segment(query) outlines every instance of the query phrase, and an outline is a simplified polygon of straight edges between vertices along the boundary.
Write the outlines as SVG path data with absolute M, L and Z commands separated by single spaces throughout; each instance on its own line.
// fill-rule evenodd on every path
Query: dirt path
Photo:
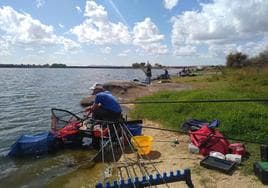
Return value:
M 166 132 L 157 130 L 148 129 L 144 129 L 143 132 L 144 135 L 149 135 L 153 136 L 154 140 L 153 145 L 153 150 L 149 156 L 160 163 L 155 164 L 161 173 L 166 172 L 174 171 L 187 168 L 191 169 L 192 176 L 192 180 L 195 187 L 208 188 L 222 188 L 241 187 L 245 188 L 266 187 L 260 183 L 255 176 L 246 176 L 242 174 L 238 169 L 232 175 L 228 175 L 218 172 L 214 170 L 209 170 L 198 165 L 203 158 L 203 156 L 196 154 L 192 154 L 188 152 L 188 148 L 189 138 L 187 135 L 181 135 L 177 133 Z M 162 84 L 153 83 L 152 85 L 144 87 L 139 87 L 133 88 L 122 94 L 117 95 L 120 101 L 125 101 L 132 100 L 138 97 L 144 96 L 155 92 L 161 90 L 180 90 L 189 89 L 192 87 L 173 83 L 160 83 Z M 156 122 L 152 122 L 144 119 L 144 126 L 163 127 Z M 179 182 L 177 183 L 170 184 L 170 187 L 187 187 L 184 182 Z M 157 142 L 160 141 L 171 141 L 176 139 L 179 139 L 179 144 L 175 145 L 170 142 Z M 149 167 L 148 169 L 152 174 L 156 174 L 155 170 Z M 134 106 L 128 105 L 127 108 L 131 108 Z M 133 157 L 133 154 L 129 154 L 130 157 Z M 165 186 L 159 186 L 162 187 L 167 187 Z

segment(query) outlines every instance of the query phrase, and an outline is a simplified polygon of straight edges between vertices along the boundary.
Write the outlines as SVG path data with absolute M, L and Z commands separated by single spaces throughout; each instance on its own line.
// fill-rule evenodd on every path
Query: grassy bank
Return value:
M 268 143 L 268 103 L 258 102 L 251 102 L 247 103 L 208 103 L 162 104 L 145 104 L 137 105 L 130 115 L 134 118 L 145 118 L 160 122 L 166 127 L 178 129 L 183 122 L 190 118 L 209 120 L 217 119 L 221 121 L 221 124 L 219 128 L 226 136 L 238 139 L 242 139 Z M 164 91 L 139 99 L 143 101 L 150 100 L 192 100 L 227 99 L 263 98 L 268 98 L 268 68 L 245 68 L 247 69 L 233 70 L 224 69 L 221 74 L 211 75 L 201 74 L 200 76 L 185 78 L 174 78 L 174 82 L 190 84 L 195 89 L 180 92 L 172 91 Z M 256 147 L 250 147 L 253 153 L 257 151 Z M 250 161 L 246 166 L 251 165 Z

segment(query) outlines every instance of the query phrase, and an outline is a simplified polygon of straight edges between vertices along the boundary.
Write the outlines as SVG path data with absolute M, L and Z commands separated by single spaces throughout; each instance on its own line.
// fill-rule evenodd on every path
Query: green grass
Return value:
M 221 124 L 219 128 L 224 135 L 231 138 L 268 143 L 268 103 L 260 102 L 250 102 L 248 103 L 200 103 L 168 104 L 144 104 L 136 105 L 135 109 L 131 111 L 131 116 L 134 118 L 144 118 L 156 121 L 161 123 L 168 128 L 172 128 L 179 129 L 180 125 L 188 119 L 191 118 L 206 120 L 210 121 L 216 119 L 220 120 Z M 188 84 L 192 85 L 194 89 L 180 92 L 172 91 L 162 91 L 146 97 L 139 99 L 139 101 L 156 100 L 198 100 L 223 99 L 268 98 L 268 68 L 257 69 L 251 68 L 239 70 L 224 70 L 222 75 L 206 75 L 187 78 L 176 78 L 172 81 L 180 83 Z M 244 172 L 249 173 L 248 169 L 252 169 L 252 161 L 250 159 L 256 159 L 251 156 L 242 168 Z M 248 147 L 255 153 L 259 150 L 257 145 Z

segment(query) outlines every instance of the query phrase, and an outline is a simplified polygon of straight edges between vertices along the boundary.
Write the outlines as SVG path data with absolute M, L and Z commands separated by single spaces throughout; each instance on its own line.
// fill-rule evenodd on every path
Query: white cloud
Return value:
M 43 55 L 45 54 L 26 54 L 28 55 L 21 56 L 17 61 L 18 64 L 41 64 L 39 63 L 44 64 L 51 64 L 51 59 L 46 56 Z
M 176 6 L 178 4 L 179 0 L 165 0 L 163 1 L 164 5 L 165 8 L 170 10 Z
M 19 13 L 12 8 L 10 7 L 2 7 L 4 8 L 0 8 L 0 29 L 5 32 L 7 34 L 12 36 L 18 41 L 26 43 L 37 42 L 46 42 L 50 43 L 56 40 L 56 36 L 53 33 L 53 27 L 42 24 L 39 20 L 33 19 L 29 14 L 25 13 L 23 14 Z
M 64 49 L 73 49 L 74 46 L 78 47 L 78 44 L 71 40 L 54 34 L 53 26 L 50 26 L 43 24 L 38 20 L 32 18 L 30 14 L 24 13 L 20 13 L 14 10 L 12 7 L 7 6 L 0 9 L 0 31 L 3 31 L 5 35 L 10 37 L 14 45 L 17 43 L 21 44 L 34 45 L 38 44 L 43 45 L 64 45 Z
M 26 47 L 25 49 L 24 47 L 24 51 L 34 51 L 34 48 L 30 47 Z
M 134 38 L 133 42 L 136 44 L 137 44 L 144 43 L 142 44 L 151 43 L 156 43 L 161 41 L 164 39 L 164 35 L 160 35 L 157 27 L 151 20 L 151 19 L 147 17 L 143 22 L 137 22 L 133 28 Z
M 128 50 L 125 50 L 122 52 L 118 54 L 118 56 L 125 57 L 130 53 L 130 49 L 126 49 Z
M 44 54 L 46 52 L 43 50 L 39 50 L 38 53 L 40 54 Z
M 121 57 L 126 57 L 128 55 L 124 53 L 119 53 L 118 56 Z
M 60 28 L 64 28 L 64 25 L 60 23 L 58 24 Z
M 223 55 L 225 56 L 231 52 L 236 52 L 240 50 L 237 49 L 237 45 L 235 43 L 232 43 L 228 44 L 210 44 L 208 48 L 208 50 L 210 57 L 215 57 Z
M 67 54 L 63 51 L 57 51 L 53 53 L 54 55 L 59 56 L 65 55 Z
M 75 7 L 78 13 L 82 13 L 82 11 L 80 7 L 78 6 Z
M 110 47 L 104 47 L 106 48 L 102 48 L 100 49 L 103 54 L 110 54 L 112 50 Z
M 179 51 L 180 48 L 186 45 L 191 46 L 202 45 L 206 45 L 210 52 L 217 52 L 218 56 L 221 50 L 223 56 L 225 52 L 224 49 L 226 47 L 230 50 L 232 50 L 242 44 L 242 45 L 257 38 L 261 38 L 260 43 L 264 36 L 268 31 L 268 0 L 249 0 L 245 2 L 229 0 L 214 0 L 213 2 L 206 4 L 201 4 L 201 11 L 187 11 L 182 14 L 172 18 L 171 20 L 172 24 L 172 44 L 175 51 Z M 236 47 L 228 48 L 235 44 Z M 243 49 L 241 45 L 239 49 Z M 220 49 L 220 46 L 225 47 Z
M 95 1 L 87 1 L 86 4 L 84 15 L 86 19 L 83 23 L 71 29 L 71 33 L 75 34 L 78 38 L 79 41 L 85 43 L 103 44 L 116 43 L 121 43 L 126 44 L 130 42 L 131 38 L 131 37 L 128 31 L 128 27 L 121 23 L 122 22 L 116 23 L 110 22 L 107 15 L 108 15 L 107 11 L 105 9 L 102 5 L 98 5 Z
M 59 36 L 57 42 L 57 43 L 62 44 L 63 44 L 65 50 L 67 51 L 71 51 L 73 52 L 79 49 L 80 47 L 80 45 L 72 40 L 70 39 L 65 38 L 61 36 Z
M 36 0 L 35 3 L 37 8 L 40 8 L 44 6 L 45 4 L 45 0 Z
M 90 0 L 86 2 L 85 13 L 84 11 L 84 16 L 91 18 L 94 20 L 100 20 L 102 21 L 108 18 L 107 17 L 108 14 L 104 7 L 102 5 L 98 5 L 94 0 Z
M 0 35 L 0 56 L 7 56 L 11 55 L 10 48 L 10 41 L 8 39 L 2 38 Z
M 144 21 L 135 23 L 135 25 L 133 29 L 133 44 L 138 46 L 150 53 L 157 54 L 166 54 L 168 51 L 167 46 L 160 43 L 164 40 L 165 37 L 159 33 L 157 26 L 152 22 L 150 18 L 146 17 Z
M 197 51 L 195 46 L 186 45 L 186 46 L 179 47 L 174 51 L 174 55 L 183 56 L 190 56 L 194 54 L 196 54 Z
M 109 20 L 108 13 L 102 5 L 98 5 L 95 1 L 87 1 L 86 4 L 84 15 L 86 18 L 84 22 L 77 26 L 71 29 L 71 33 L 75 34 L 78 38 L 78 41 L 84 43 L 91 43 L 99 45 L 110 44 L 116 44 L 120 43 L 125 44 L 131 44 L 131 39 L 133 44 L 152 54 L 166 54 L 168 51 L 167 46 L 160 43 L 165 39 L 164 35 L 160 34 L 156 25 L 152 22 L 150 18 L 145 18 L 144 22 L 137 22 L 134 27 L 132 33 L 130 34 L 127 26 L 120 22 L 114 23 Z M 133 35 L 133 40 L 132 38 L 131 34 Z M 121 53 L 122 55 L 126 53 Z

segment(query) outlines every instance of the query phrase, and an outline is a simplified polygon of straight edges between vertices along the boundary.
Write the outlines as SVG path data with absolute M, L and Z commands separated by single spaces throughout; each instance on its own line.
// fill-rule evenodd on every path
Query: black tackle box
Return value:
M 268 185 L 268 162 L 260 162 L 262 161 L 254 163 L 254 165 L 253 166 L 255 175 L 260 179 L 262 183 Z
M 214 169 L 223 172 L 227 174 L 232 174 L 236 165 L 236 163 L 234 162 L 225 160 L 210 156 L 205 157 L 200 163 L 201 166 L 211 169 Z

